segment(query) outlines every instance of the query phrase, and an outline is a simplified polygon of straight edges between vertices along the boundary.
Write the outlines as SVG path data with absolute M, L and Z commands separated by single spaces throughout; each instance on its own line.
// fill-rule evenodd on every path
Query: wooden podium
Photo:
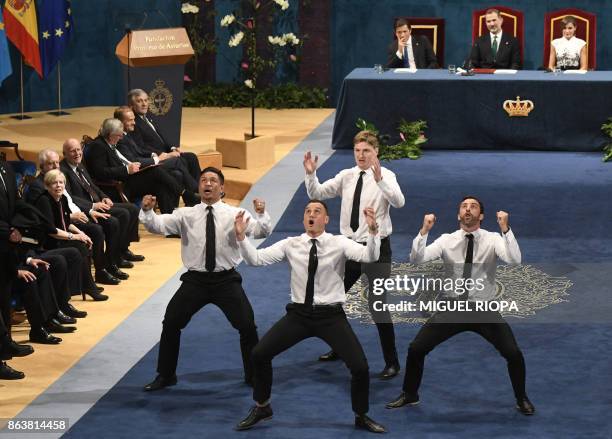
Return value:
M 180 145 L 180 135 L 184 81 L 184 64 L 193 56 L 194 52 L 185 29 L 181 28 L 136 30 L 127 33 L 116 46 L 115 54 L 125 66 L 125 95 L 130 89 L 139 88 L 147 92 L 149 96 L 149 115 L 153 118 L 162 131 L 167 141 L 174 145 Z

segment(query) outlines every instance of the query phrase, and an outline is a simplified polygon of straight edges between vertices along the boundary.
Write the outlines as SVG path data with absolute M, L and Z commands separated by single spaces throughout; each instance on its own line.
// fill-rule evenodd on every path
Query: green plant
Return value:
M 603 151 L 604 155 L 602 161 L 607 162 L 612 160 L 612 141 L 603 147 Z M 609 117 L 606 123 L 602 124 L 601 129 L 611 140 L 612 138 L 612 117 Z
M 254 102 L 257 107 L 266 108 L 324 108 L 329 106 L 328 102 L 327 89 L 305 86 L 292 83 L 287 83 L 256 90 Z M 214 84 L 202 84 L 185 91 L 183 105 L 187 107 L 231 107 L 235 108 L 250 107 L 252 103 L 252 91 L 241 84 L 221 83 Z
M 381 135 L 376 127 L 372 123 L 359 118 L 356 125 L 359 130 L 366 130 L 372 132 L 377 136 L 380 144 L 378 158 L 383 161 L 388 161 L 406 158 L 413 160 L 419 159 L 422 155 L 421 144 L 425 143 L 427 139 L 424 135 L 424 131 L 427 127 L 427 123 L 422 120 L 411 122 L 401 119 L 398 128 L 401 141 L 394 145 L 388 145 L 390 135 Z

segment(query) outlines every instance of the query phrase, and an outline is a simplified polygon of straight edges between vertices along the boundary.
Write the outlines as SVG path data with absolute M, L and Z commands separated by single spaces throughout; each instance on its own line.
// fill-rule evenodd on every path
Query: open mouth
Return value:
M 308 221 L 308 225 L 311 226 L 315 225 L 314 224 L 314 220 L 310 219 Z

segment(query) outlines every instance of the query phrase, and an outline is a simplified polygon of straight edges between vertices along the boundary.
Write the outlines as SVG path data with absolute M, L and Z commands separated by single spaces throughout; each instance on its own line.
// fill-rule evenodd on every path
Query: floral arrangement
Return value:
M 257 24 L 264 18 L 287 10 L 290 5 L 288 0 L 270 0 L 266 1 L 254 0 L 242 0 L 240 11 L 221 17 L 220 26 L 230 28 L 233 32 L 228 41 L 229 47 L 238 47 L 243 43 L 245 48 L 245 59 L 241 62 L 240 66 L 245 75 L 244 84 L 248 89 L 252 90 L 252 110 L 251 137 L 255 137 L 255 124 L 254 120 L 255 108 L 255 96 L 258 78 L 265 69 L 274 69 L 280 59 L 288 59 L 293 62 L 298 61 L 295 52 L 302 42 L 296 35 L 290 32 L 280 35 L 269 35 L 267 41 L 273 49 L 273 57 L 264 57 L 257 49 Z
M 190 41 L 194 51 L 193 66 L 194 77 L 197 81 L 198 73 L 199 57 L 205 52 L 215 52 L 217 42 L 214 36 L 205 32 L 201 14 L 201 7 L 205 7 L 204 3 L 209 3 L 211 0 L 200 0 L 194 3 L 187 2 L 183 2 L 181 6 L 181 12 L 183 15 L 185 25 Z M 204 15 L 204 19 L 214 17 L 215 13 L 214 9 L 210 8 Z

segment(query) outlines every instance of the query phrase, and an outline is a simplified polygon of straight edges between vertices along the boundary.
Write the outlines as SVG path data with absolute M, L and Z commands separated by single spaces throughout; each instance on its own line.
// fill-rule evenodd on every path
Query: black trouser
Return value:
M 96 286 L 91 273 L 91 258 L 90 251 L 84 243 L 80 241 L 70 240 L 57 240 L 57 246 L 62 249 L 73 248 L 79 252 L 80 257 L 80 261 L 79 265 L 68 265 L 75 271 L 80 269 L 80 273 L 78 283 L 78 292 L 88 291 L 91 292 L 96 290 Z M 74 257 L 74 252 L 72 252 L 72 257 Z M 73 290 L 72 294 L 74 294 Z
M 191 167 L 193 170 L 193 159 L 183 158 L 191 156 L 190 154 L 195 156 L 193 153 L 184 153 L 179 157 L 171 157 L 160 162 L 160 165 L 171 173 L 176 180 L 188 191 L 198 193 L 199 177 L 199 163 L 196 158 L 197 167 L 195 168 L 198 173 L 196 178 L 190 171 L 189 165 L 191 162 Z
M 120 246 L 122 236 L 121 225 L 119 219 L 111 215 L 109 218 L 105 219 L 102 218 L 98 219 L 98 223 L 101 227 L 104 233 L 105 247 L 105 252 L 104 252 L 106 259 L 107 267 L 113 264 L 118 264 L 122 253 Z
M 398 357 L 395 344 L 395 334 L 391 316 L 388 310 L 382 311 L 375 311 L 372 304 L 376 301 L 381 301 L 386 304 L 386 292 L 380 295 L 373 295 L 373 281 L 378 278 L 388 278 L 391 271 L 391 261 L 392 255 L 390 239 L 391 238 L 387 237 L 381 240 L 380 251 L 378 262 L 363 264 L 355 261 L 347 260 L 345 264 L 345 268 L 344 281 L 345 291 L 349 291 L 353 285 L 364 272 L 367 276 L 369 285 L 368 294 L 369 310 L 377 328 L 384 359 L 387 366 L 395 365 L 399 365 Z
M 251 351 L 258 341 L 258 337 L 252 307 L 241 285 L 242 279 L 239 273 L 233 269 L 228 271 L 210 273 L 204 272 L 188 271 L 181 276 L 182 284 L 168 304 L 163 321 L 163 327 L 160 342 L 157 372 L 161 375 L 167 377 L 173 376 L 176 372 L 179 354 L 181 330 L 186 327 L 193 315 L 206 305 L 211 303 L 219 307 L 233 327 L 239 331 L 245 380 L 250 380 L 252 376 Z
M 471 331 L 480 335 L 492 344 L 507 361 L 507 366 L 515 396 L 518 399 L 526 396 L 525 389 L 526 370 L 523 356 L 516 342 L 511 328 L 498 312 L 473 312 L 469 315 L 465 312 L 441 312 L 433 315 L 424 325 L 410 344 L 407 357 L 403 389 L 409 396 L 417 396 L 423 373 L 425 356 L 437 346 L 446 340 L 462 332 Z
M 92 246 L 90 254 L 96 271 L 101 270 L 106 268 L 110 262 L 105 251 L 104 246 L 106 237 L 105 236 L 105 232 L 101 224 L 97 224 L 90 221 L 86 223 L 74 223 L 74 225 L 86 234 L 92 241 Z
M 118 219 L 120 224 L 120 230 L 119 249 L 122 254 L 127 251 L 131 242 L 139 241 L 138 230 L 139 221 L 138 220 L 139 208 L 135 205 L 131 203 L 114 203 L 112 208 L 106 213 L 109 213 L 114 217 Z
M 57 315 L 59 308 L 55 296 L 50 274 L 47 270 L 30 266 L 20 266 L 19 269 L 29 271 L 36 276 L 36 281 L 27 282 L 21 279 L 17 281 L 16 286 L 22 293 L 22 297 L 23 303 L 31 328 L 39 329 L 51 318 Z
M 0 314 L 6 326 L 6 329 L 10 335 L 11 309 L 11 292 L 12 284 L 16 277 L 17 273 L 16 271 L 17 261 L 16 254 L 11 246 L 4 251 L 0 251 Z M 0 326 L 0 332 L 3 330 Z
M 160 167 L 150 167 L 142 170 L 140 172 L 129 175 L 126 183 L 126 191 L 128 198 L 132 199 L 149 194 L 156 196 L 161 213 L 171 213 L 178 205 L 178 198 L 182 191 L 182 188 L 176 181 L 167 171 Z
M 364 414 L 368 412 L 369 406 L 369 370 L 367 360 L 361 345 L 350 325 L 341 305 L 331 306 L 309 306 L 291 303 L 286 306 L 287 314 L 275 323 L 254 348 L 252 354 L 255 377 L 253 397 L 256 402 L 262 404 L 270 399 L 273 377 L 272 358 L 307 338 L 316 337 L 326 342 L 338 355 L 345 363 L 351 373 L 351 391 L 352 409 L 357 414 Z
M 83 263 L 83 258 L 79 250 L 73 246 L 40 251 L 37 257 L 51 264 L 50 269 L 57 301 L 61 309 L 65 309 L 64 307 L 67 303 L 72 295 L 80 294 L 82 290 L 82 272 L 81 267 Z
M 201 170 L 200 168 L 198 159 L 196 154 L 191 152 L 183 152 L 179 155 L 181 159 L 184 163 L 192 177 L 199 183 L 200 174 Z

